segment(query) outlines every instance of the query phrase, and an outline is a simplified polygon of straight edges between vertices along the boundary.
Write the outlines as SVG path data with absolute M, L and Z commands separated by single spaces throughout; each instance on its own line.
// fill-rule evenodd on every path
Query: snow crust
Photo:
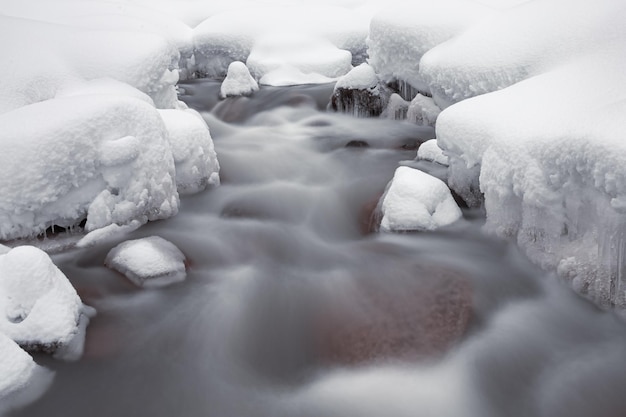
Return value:
M 244 63 L 239 61 L 234 61 L 229 65 L 226 77 L 222 83 L 220 90 L 220 97 L 225 98 L 231 96 L 243 96 L 251 94 L 259 89 L 257 82 L 251 75 L 248 69 Z
M 149 288 L 161 287 L 185 280 L 186 275 L 185 256 L 174 244 L 158 236 L 148 237 L 124 242 L 111 249 L 106 258 L 105 265 L 122 273 L 137 286 Z
M 394 231 L 433 230 L 453 223 L 461 218 L 461 212 L 444 182 L 419 170 L 403 166 L 396 169 L 394 176 L 386 193 L 382 198 L 382 203 L 381 207 L 383 216 L 380 225 L 380 229 L 387 232 Z
M 422 143 L 419 147 L 417 153 L 417 159 L 435 162 L 447 166 L 448 164 L 448 157 L 444 154 L 442 149 L 437 145 L 437 139 L 432 139 Z

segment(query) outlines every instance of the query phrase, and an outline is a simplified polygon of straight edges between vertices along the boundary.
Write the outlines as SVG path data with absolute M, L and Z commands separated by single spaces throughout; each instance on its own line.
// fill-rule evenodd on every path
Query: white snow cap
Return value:
M 448 157 L 444 155 L 443 151 L 437 144 L 437 139 L 431 139 L 421 144 L 418 149 L 417 156 L 417 160 L 425 160 L 439 163 L 439 164 L 447 166 L 449 161 L 448 162 Z
M 243 62 L 235 61 L 229 65 L 227 75 L 222 83 L 220 91 L 220 96 L 223 98 L 234 96 L 250 95 L 251 94 L 259 89 L 257 82 L 250 74 L 249 70 Z
M 309 35 L 293 33 L 272 33 L 261 38 L 256 41 L 247 59 L 246 64 L 254 76 L 259 79 L 259 84 L 272 85 L 307 84 L 324 82 L 330 82 L 347 73 L 352 69 L 351 63 L 352 57 L 349 51 L 339 49 L 326 39 Z M 291 78 L 282 80 L 275 74 L 284 74 L 287 70 Z
M 185 256 L 174 244 L 158 236 L 149 237 L 124 242 L 111 249 L 106 258 L 105 265 L 123 274 L 137 286 L 149 288 L 162 287 L 185 280 L 186 275 Z
M 461 212 L 445 183 L 438 179 L 416 169 L 405 167 L 398 167 L 382 202 L 382 210 L 383 216 L 380 227 L 382 231 L 390 232 L 395 231 L 432 230 L 451 224 L 461 218 Z
M 65 276 L 52 262 L 46 253 L 32 246 L 19 246 L 0 256 L 0 331 L 20 345 L 30 349 L 56 352 L 65 359 L 78 359 L 82 353 L 84 338 L 84 329 L 88 321 L 88 316 L 94 313 L 93 309 L 83 305 L 75 290 Z
M 335 85 L 335 89 L 341 88 L 348 89 L 358 89 L 363 90 L 368 89 L 372 89 L 378 86 L 378 78 L 372 67 L 368 63 L 363 63 L 353 69 L 347 74 L 340 78 Z

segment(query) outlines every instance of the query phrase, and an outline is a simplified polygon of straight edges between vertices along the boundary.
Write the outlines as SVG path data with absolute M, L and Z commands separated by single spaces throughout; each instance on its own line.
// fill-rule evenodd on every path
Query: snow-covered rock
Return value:
M 31 236 L 42 232 L 51 225 L 70 227 L 86 218 L 86 230 L 90 231 L 113 223 L 124 224 L 136 219 L 142 222 L 165 218 L 176 214 L 178 207 L 178 194 L 176 190 L 174 163 L 166 129 L 158 112 L 152 106 L 134 98 L 115 96 L 79 96 L 42 101 L 0 115 L 0 141 L 3 151 L 0 155 L 0 187 L 3 191 L 0 197 L 0 240 Z
M 248 69 L 244 63 L 239 61 L 234 61 L 229 65 L 226 77 L 222 83 L 220 90 L 220 96 L 224 98 L 232 96 L 245 96 L 251 94 L 259 89 L 257 82 L 251 75 Z
M 358 117 L 371 117 L 380 115 L 387 101 L 386 91 L 381 88 L 376 74 L 370 65 L 364 63 L 352 69 L 352 70 L 340 78 L 335 85 L 331 101 L 331 108 L 336 111 L 351 114 Z
M 82 354 L 86 326 L 94 310 L 84 305 L 66 277 L 53 263 L 46 253 L 32 246 L 19 246 L 0 256 L 0 332 L 28 350 L 52 352 L 57 356 L 66 359 L 78 359 Z
M 21 406 L 34 400 L 42 394 L 51 382 L 54 375 L 53 373 L 36 364 L 31 356 L 23 350 L 12 340 L 4 334 L 0 332 L 0 376 L 0 415 L 1 415 L 13 408 Z
M 406 116 L 407 120 L 411 121 L 419 125 L 428 126 L 435 126 L 436 121 L 441 111 L 441 110 L 435 103 L 433 99 L 418 93 L 413 99 L 409 105 Z
M 179 54 L 177 49 L 160 36 L 148 33 L 130 33 L 119 31 L 93 31 L 67 26 L 41 22 L 33 20 L 0 16 L 0 52 L 5 56 L 12 56 L 20 58 L 8 60 L 0 68 L 0 114 L 23 106 L 52 98 L 67 85 L 81 81 L 107 77 L 130 85 L 149 95 L 157 106 L 163 108 L 172 108 L 178 105 L 175 84 L 178 80 L 178 73 L 175 67 Z
M 579 290 L 603 305 L 615 304 L 626 305 L 621 260 L 624 256 L 624 236 L 626 189 L 626 150 L 623 139 L 626 86 L 626 61 L 623 51 L 626 44 L 621 41 L 580 57 L 554 70 L 521 82 L 502 90 L 463 101 L 448 108 L 440 116 L 437 127 L 439 143 L 460 165 L 475 171 L 474 178 L 479 174 L 480 189 L 484 194 L 487 213 L 487 229 L 499 235 L 516 239 L 534 261 L 547 268 L 555 268 Z M 581 92 L 579 87 L 593 79 L 593 88 Z
M 352 58 L 350 52 L 338 48 L 329 41 L 323 38 L 310 35 L 286 33 L 273 33 L 256 40 L 247 59 L 246 64 L 255 78 L 259 79 L 259 84 L 271 85 L 307 84 L 331 82 L 350 71 Z M 277 71 L 281 74 L 289 72 L 291 79 L 282 79 L 273 73 Z M 297 74 L 300 78 L 294 79 Z
M 426 52 L 465 30 L 473 23 L 491 13 L 491 9 L 471 0 L 419 0 L 395 4 L 393 7 L 386 7 L 380 10 L 371 21 L 368 43 L 369 63 L 384 81 L 402 80 L 420 91 L 428 91 L 429 87 L 419 72 L 420 60 Z M 409 100 L 413 97 L 403 97 Z
M 111 249 L 106 258 L 105 265 L 123 274 L 137 286 L 149 288 L 162 287 L 185 280 L 186 275 L 185 256 L 174 244 L 158 236 L 149 237 L 124 242 Z
M 442 149 L 437 145 L 437 139 L 432 139 L 422 143 L 418 149 L 417 156 L 417 160 L 423 160 L 435 162 L 447 166 L 448 164 L 448 157 L 444 154 Z
M 219 165 L 211 136 L 208 127 L 202 118 L 196 111 L 191 109 L 183 110 L 170 110 L 158 110 L 167 128 L 175 166 L 177 191 L 182 194 L 196 193 L 210 186 L 216 186 L 220 184 L 219 173 Z
M 419 62 L 419 76 L 429 87 L 437 104 L 442 108 L 467 98 L 501 89 L 533 76 L 541 74 L 574 58 L 582 53 L 593 51 L 626 36 L 626 29 L 623 24 L 626 8 L 623 3 L 610 0 L 599 0 L 592 5 L 587 1 L 551 0 L 528 1 L 516 7 L 494 12 L 482 19 L 458 36 L 428 51 Z M 554 15 L 569 24 L 555 24 Z
M 385 107 L 381 114 L 381 117 L 389 119 L 398 120 L 405 120 L 407 117 L 407 113 L 410 103 L 402 98 L 402 96 L 396 93 L 392 93 L 389 98 Z
M 381 231 L 389 232 L 394 231 L 432 230 L 451 224 L 460 219 L 461 212 L 445 183 L 438 179 L 416 169 L 403 166 L 397 168 L 389 187 L 382 199 L 381 209 L 382 215 L 380 226 Z
M 257 4 L 214 14 L 194 29 L 195 54 L 197 71 L 202 76 L 224 76 L 229 64 L 234 61 L 246 62 L 256 79 L 261 79 L 260 84 L 281 85 L 328 82 L 349 71 L 352 55 L 363 55 L 370 15 L 352 7 L 330 6 L 319 4 L 287 4 L 271 3 L 261 6 Z

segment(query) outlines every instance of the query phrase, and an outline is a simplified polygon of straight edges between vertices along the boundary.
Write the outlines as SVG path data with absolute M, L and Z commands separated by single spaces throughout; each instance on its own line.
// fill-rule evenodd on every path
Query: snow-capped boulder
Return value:
M 0 378 L 0 416 L 16 407 L 22 406 L 38 398 L 45 390 L 49 385 L 55 374 L 36 364 L 31 356 L 22 349 L 12 340 L 0 331 L 0 374 L 3 378 Z
M 418 93 L 412 100 L 408 108 L 406 115 L 407 120 L 423 126 L 435 126 L 437 118 L 442 110 L 435 104 L 433 99 Z
M 432 230 L 454 223 L 461 218 L 461 212 L 445 183 L 438 179 L 416 169 L 403 166 L 396 169 L 394 176 L 383 198 L 380 206 L 382 217 L 380 224 L 380 230 L 386 232 Z
M 219 165 L 211 136 L 208 127 L 202 118 L 196 111 L 191 109 L 181 110 L 158 110 L 168 131 L 168 137 L 171 147 L 175 165 L 177 190 L 181 194 L 196 193 L 208 187 L 220 185 L 219 172 Z
M 220 90 L 220 97 L 224 98 L 234 96 L 246 96 L 251 94 L 259 89 L 258 84 L 254 78 L 251 75 L 248 69 L 244 63 L 239 61 L 234 61 L 229 65 L 226 77 L 222 83 Z
M 138 286 L 148 288 L 164 287 L 184 280 L 186 276 L 185 256 L 174 244 L 158 236 L 148 237 L 124 242 L 111 249 L 106 258 L 105 265 L 121 273 Z
M 372 67 L 366 63 L 364 63 L 352 69 L 349 73 L 340 78 L 335 85 L 333 94 L 331 98 L 331 108 L 336 111 L 352 114 L 358 117 L 371 117 L 380 115 L 387 100 L 379 84 L 378 78 Z
M 311 35 L 292 33 L 273 33 L 256 40 L 247 59 L 246 64 L 255 78 L 259 79 L 259 84 L 278 86 L 282 85 L 328 83 L 349 72 L 352 68 L 351 63 L 352 58 L 350 52 L 340 49 L 324 38 Z
M 0 331 L 18 344 L 28 350 L 51 352 L 64 359 L 78 359 L 82 353 L 86 326 L 94 310 L 84 305 L 66 277 L 53 263 L 46 253 L 32 246 L 19 246 L 0 256 Z
M 52 225 L 71 227 L 86 218 L 85 230 L 90 231 L 113 223 L 122 224 L 137 220 L 143 222 L 170 217 L 178 212 L 178 195 L 175 184 L 175 169 L 167 131 L 157 110 L 145 102 L 132 98 L 116 96 L 77 96 L 43 101 L 0 115 L 0 141 L 3 151 L 0 155 L 0 186 L 3 191 L 0 197 L 0 240 L 34 236 Z
M 418 149 L 417 156 L 417 160 L 423 160 L 435 162 L 447 166 L 448 164 L 448 157 L 444 154 L 442 149 L 437 145 L 437 139 L 432 139 L 422 143 Z

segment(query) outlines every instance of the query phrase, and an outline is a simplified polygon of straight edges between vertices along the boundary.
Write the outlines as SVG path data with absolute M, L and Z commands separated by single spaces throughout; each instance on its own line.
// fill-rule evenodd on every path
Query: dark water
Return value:
M 474 212 L 453 228 L 435 233 L 396 235 L 369 234 L 371 212 L 399 162 L 414 158 L 416 144 L 433 136 L 433 131 L 397 122 L 354 119 L 324 112 L 332 86 L 264 89 L 253 98 L 217 103 L 217 83 L 202 81 L 183 86 L 187 103 L 202 111 L 211 129 L 222 167 L 222 187 L 183 199 L 181 213 L 171 220 L 151 223 L 128 237 L 159 235 L 175 243 L 190 259 L 187 281 L 162 290 L 139 290 L 102 265 L 107 252 L 116 242 L 57 255 L 53 258 L 79 290 L 85 302 L 97 308 L 98 316 L 89 324 L 86 356 L 77 363 L 64 363 L 42 357 L 37 360 L 57 372 L 53 386 L 38 402 L 17 412 L 14 416 L 185 416 L 303 416 L 409 416 L 458 417 L 521 416 L 626 416 L 626 330 L 619 320 L 581 300 L 554 279 L 537 270 L 510 245 L 482 236 Z

